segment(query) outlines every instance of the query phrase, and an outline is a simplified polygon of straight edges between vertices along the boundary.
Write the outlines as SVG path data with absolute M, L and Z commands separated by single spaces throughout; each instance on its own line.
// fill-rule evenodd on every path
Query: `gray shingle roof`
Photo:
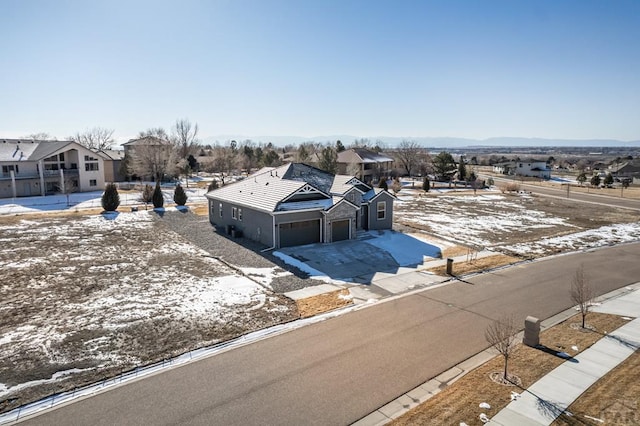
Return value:
M 5 139 L 0 139 L 0 161 L 5 162 L 38 161 L 50 156 L 55 152 L 74 142 L 68 141 L 39 141 L 27 140 Z
M 207 194 L 208 198 L 218 199 L 222 201 L 245 206 L 264 211 L 271 212 L 275 211 L 278 205 L 281 201 L 305 186 L 305 182 L 294 181 L 290 180 L 284 180 L 279 176 L 277 177 L 269 172 L 266 172 L 259 175 L 254 175 L 245 179 L 212 191 Z

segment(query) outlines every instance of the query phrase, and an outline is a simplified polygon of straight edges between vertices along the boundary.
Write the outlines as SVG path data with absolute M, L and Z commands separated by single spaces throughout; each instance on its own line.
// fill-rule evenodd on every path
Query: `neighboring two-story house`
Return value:
M 44 141 L 9 139 L 1 139 L 0 144 L 0 198 L 41 195 L 67 191 L 73 186 L 73 191 L 81 192 L 103 190 L 105 185 L 104 172 L 104 157 L 97 153 L 73 141 Z
M 276 168 L 264 168 L 243 180 L 212 191 L 207 194 L 209 205 L 209 221 L 216 226 L 241 232 L 246 237 L 270 247 L 276 248 L 323 242 L 332 242 L 355 238 L 358 230 L 392 229 L 394 195 L 379 188 L 373 188 L 353 176 L 335 175 L 302 163 L 290 163 Z
M 356 176 L 365 183 L 369 184 L 374 181 L 383 176 L 388 176 L 393 167 L 393 159 L 383 154 L 368 150 L 364 148 L 352 148 L 338 153 L 338 173 Z

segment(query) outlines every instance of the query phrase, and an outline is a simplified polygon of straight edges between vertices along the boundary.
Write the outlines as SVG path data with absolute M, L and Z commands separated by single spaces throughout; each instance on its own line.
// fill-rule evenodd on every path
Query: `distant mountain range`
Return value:
M 640 147 L 640 140 L 628 141 L 623 141 L 611 139 L 556 139 L 509 137 L 497 137 L 485 139 L 477 139 L 446 137 L 402 137 L 374 136 L 365 138 L 375 145 L 376 141 L 381 141 L 388 147 L 396 147 L 404 140 L 414 140 L 424 147 L 441 148 L 488 147 L 619 147 Z M 239 142 L 249 139 L 255 142 L 270 143 L 280 147 L 290 144 L 297 145 L 301 143 L 310 141 L 321 142 L 333 142 L 340 140 L 346 146 L 363 137 L 348 135 L 332 135 L 311 137 L 291 136 L 256 136 L 234 135 L 219 135 L 202 138 L 202 143 L 214 145 L 216 142 L 224 144 L 233 139 Z

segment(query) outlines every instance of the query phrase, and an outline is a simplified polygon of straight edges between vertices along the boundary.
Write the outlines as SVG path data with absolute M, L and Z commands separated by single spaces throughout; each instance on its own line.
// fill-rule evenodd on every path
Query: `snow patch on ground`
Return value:
M 259 282 L 264 286 L 270 289 L 272 288 L 271 284 L 274 279 L 287 276 L 293 275 L 291 272 L 282 270 L 282 269 L 277 267 L 267 268 L 252 268 L 247 267 L 243 268 L 240 268 L 241 271 L 252 279 Z
M 575 251 L 590 248 L 600 247 L 608 245 L 636 241 L 640 239 L 640 223 L 630 223 L 626 224 L 618 224 L 605 226 L 598 228 L 556 237 L 544 238 L 538 241 L 504 246 L 502 250 L 522 255 L 533 254 L 542 254 L 546 253 L 550 250 Z

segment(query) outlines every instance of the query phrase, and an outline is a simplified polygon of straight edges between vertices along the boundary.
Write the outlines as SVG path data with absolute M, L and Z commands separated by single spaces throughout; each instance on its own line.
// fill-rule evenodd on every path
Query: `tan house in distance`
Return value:
M 0 139 L 0 198 L 43 195 L 64 192 L 72 185 L 75 191 L 80 192 L 103 190 L 105 186 L 104 167 L 104 156 L 95 152 L 73 141 L 40 141 L 34 140 Z
M 389 175 L 393 167 L 393 159 L 380 153 L 361 148 L 352 148 L 338 153 L 338 173 L 355 176 L 365 183 L 369 184 L 381 176 Z

